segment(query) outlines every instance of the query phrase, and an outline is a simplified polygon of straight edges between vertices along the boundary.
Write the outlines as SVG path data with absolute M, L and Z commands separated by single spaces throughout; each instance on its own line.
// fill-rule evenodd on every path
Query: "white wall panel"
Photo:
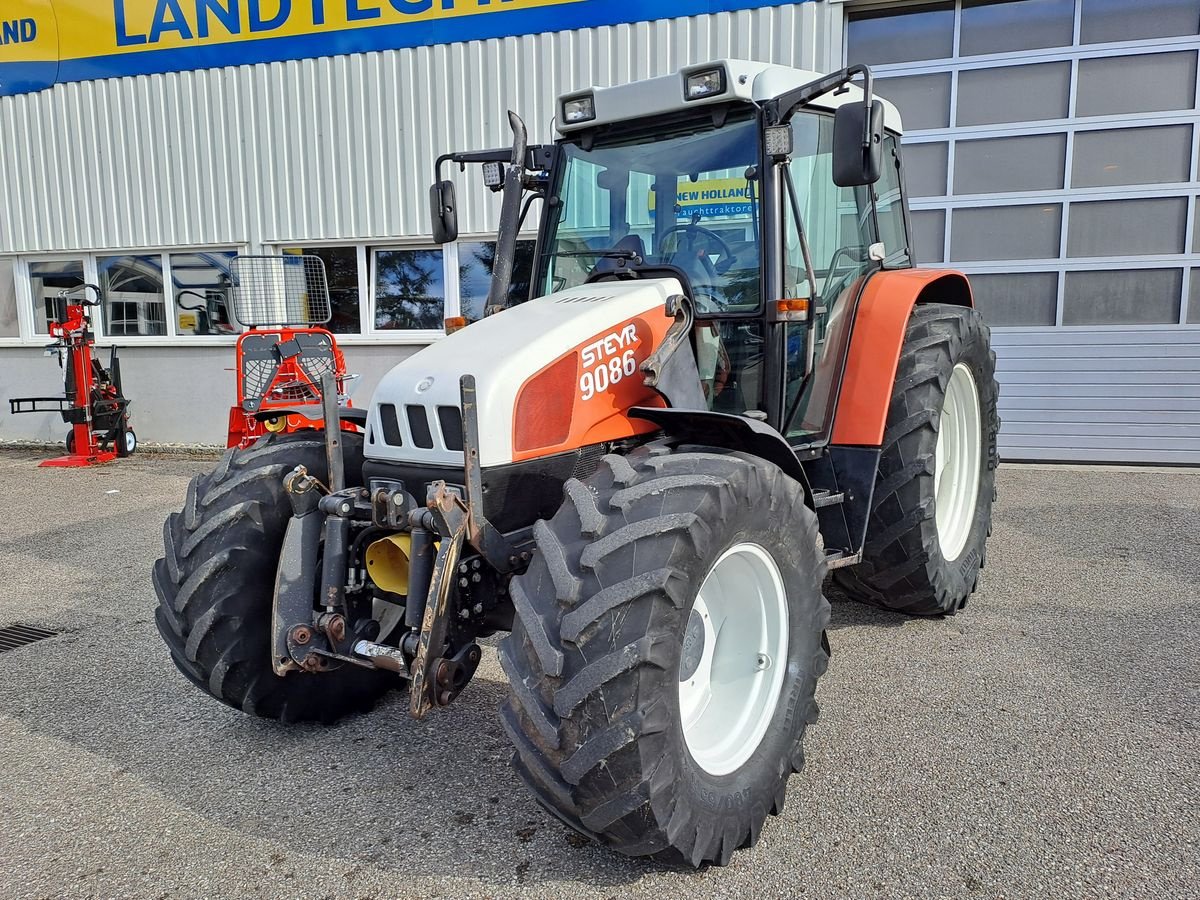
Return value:
M 250 244 L 345 238 L 374 239 L 417 237 L 427 233 L 426 206 L 434 159 L 443 152 L 509 143 L 505 109 L 521 112 L 535 141 L 550 141 L 554 99 L 560 92 L 592 84 L 604 85 L 666 73 L 688 64 L 727 55 L 818 69 L 829 68 L 841 52 L 826 39 L 839 28 L 826 4 L 810 2 L 788 6 L 413 49 L 67 84 L 39 93 L 0 98 L 0 252 L 30 252 L 209 244 Z M 460 190 L 462 232 L 486 232 L 495 225 L 495 207 L 471 171 L 471 190 Z
M 1000 391 L 1000 451 L 1002 459 L 1200 464 L 1200 328 L 1183 327 L 1140 329 L 1062 327 L 1054 329 L 997 329 L 992 332 Z

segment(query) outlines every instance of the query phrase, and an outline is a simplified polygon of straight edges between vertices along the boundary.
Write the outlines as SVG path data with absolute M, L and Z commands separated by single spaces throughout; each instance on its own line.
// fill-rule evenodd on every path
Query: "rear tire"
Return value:
M 291 672 L 281 678 L 273 672 L 269 648 L 275 576 L 285 530 L 293 512 L 281 485 L 285 474 L 300 464 L 321 481 L 328 481 L 323 439 L 310 434 L 270 435 L 249 448 L 228 450 L 214 471 L 191 479 L 183 512 L 171 514 L 164 525 L 165 556 L 154 563 L 153 580 L 159 601 L 155 621 L 177 667 L 197 687 L 220 701 L 255 716 L 293 722 L 315 721 L 330 723 L 348 714 L 368 711 L 387 690 L 399 682 L 395 676 L 350 665 L 325 673 Z M 362 470 L 362 438 L 343 435 L 345 471 L 351 484 Z
M 728 863 L 735 848 L 755 844 L 766 816 L 782 811 L 788 777 L 803 766 L 803 735 L 817 718 L 816 683 L 829 661 L 823 634 L 831 613 L 820 587 L 826 569 L 814 512 L 806 506 L 802 486 L 767 461 L 743 454 L 697 449 L 676 453 L 658 444 L 623 456 L 609 455 L 588 482 L 567 481 L 564 504 L 551 520 L 536 523 L 537 552 L 527 572 L 511 583 L 517 621 L 499 651 L 511 692 L 501 711 L 502 723 L 516 747 L 513 765 L 541 804 L 573 828 L 628 855 L 664 855 L 692 863 Z M 703 673 L 711 680 L 712 697 L 699 715 L 694 690 L 686 684 Z M 744 597 L 747 616 L 717 622 L 720 603 Z M 737 554 L 764 586 L 758 594 L 739 570 L 718 568 Z M 720 571 L 731 596 L 709 596 L 712 571 Z M 717 640 L 700 619 L 703 611 L 712 612 Z M 746 630 L 759 609 L 767 626 Z M 774 603 L 776 631 L 769 627 Z
M 895 378 L 862 563 L 834 572 L 835 581 L 854 599 L 913 615 L 953 614 L 963 607 L 976 587 L 991 529 L 999 424 L 994 352 L 990 349 L 989 330 L 975 309 L 941 304 L 917 305 L 910 318 Z

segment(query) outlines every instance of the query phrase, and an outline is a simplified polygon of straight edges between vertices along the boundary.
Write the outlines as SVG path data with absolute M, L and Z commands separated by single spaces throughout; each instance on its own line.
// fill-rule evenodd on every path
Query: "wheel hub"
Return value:
M 788 645 L 788 599 L 778 566 L 768 552 L 756 543 L 740 543 L 725 551 L 707 575 L 695 599 L 683 637 L 678 686 L 681 722 L 687 747 L 694 761 L 712 775 L 726 775 L 740 768 L 759 746 L 774 716 L 785 673 Z
M 946 561 L 954 561 L 962 554 L 973 524 L 982 466 L 981 458 L 982 446 L 980 400 L 974 376 L 967 364 L 959 363 L 952 369 L 939 422 L 934 471 L 935 517 L 941 551 Z

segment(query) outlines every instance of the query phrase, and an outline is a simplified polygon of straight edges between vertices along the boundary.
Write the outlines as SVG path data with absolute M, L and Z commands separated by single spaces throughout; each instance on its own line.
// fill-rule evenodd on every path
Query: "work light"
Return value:
M 482 169 L 483 179 L 486 186 L 493 190 L 497 190 L 503 185 L 504 177 L 504 169 L 502 163 L 495 161 L 483 162 Z
M 725 71 L 722 67 L 689 73 L 686 77 L 685 99 L 692 100 L 718 95 L 725 92 Z
M 595 119 L 594 95 L 588 94 L 583 96 L 571 98 L 564 100 L 562 112 L 564 122 L 571 124 L 589 121 Z

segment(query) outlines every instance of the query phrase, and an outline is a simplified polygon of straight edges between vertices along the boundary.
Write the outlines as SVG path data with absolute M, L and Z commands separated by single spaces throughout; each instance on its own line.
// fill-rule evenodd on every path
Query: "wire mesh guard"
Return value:
M 285 254 L 276 256 L 264 255 L 246 255 L 234 257 L 230 265 L 233 293 L 234 315 L 243 326 L 252 327 L 279 325 L 297 326 L 323 324 L 331 319 L 331 305 L 324 264 L 321 258 L 314 255 Z

